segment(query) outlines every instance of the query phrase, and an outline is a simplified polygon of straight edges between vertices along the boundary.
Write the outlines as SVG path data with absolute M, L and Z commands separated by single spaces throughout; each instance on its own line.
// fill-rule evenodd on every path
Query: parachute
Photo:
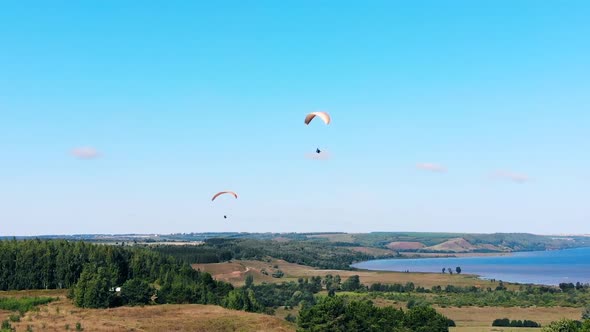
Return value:
M 222 191 L 224 192 L 220 192 L 214 195 L 211 200 L 213 201 L 218 197 L 224 194 L 229 194 L 233 195 L 237 200 L 238 196 L 235 192 L 229 191 Z
M 326 125 L 328 125 L 331 121 L 330 115 L 326 112 L 311 112 L 313 113 L 309 113 L 305 118 L 304 122 L 306 125 L 310 125 L 309 124 L 316 116 L 323 120 Z

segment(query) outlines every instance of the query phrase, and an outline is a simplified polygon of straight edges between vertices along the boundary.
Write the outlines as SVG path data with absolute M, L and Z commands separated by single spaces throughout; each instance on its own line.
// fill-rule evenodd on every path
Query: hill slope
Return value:
M 28 325 L 35 331 L 65 331 L 69 325 L 69 330 L 74 330 L 78 321 L 85 331 L 195 331 L 199 332 L 224 331 L 275 331 L 280 332 L 295 331 L 295 327 L 280 317 L 245 312 L 226 309 L 218 306 L 190 304 L 180 305 L 158 305 L 139 307 L 121 307 L 109 309 L 83 309 L 75 307 L 70 300 L 64 298 L 62 290 L 54 292 L 62 295 L 59 300 L 41 308 L 38 312 L 33 311 L 26 313 L 19 323 L 11 323 L 19 331 L 25 331 Z M 7 312 L 3 312 L 4 316 L 0 316 L 2 320 L 7 319 Z

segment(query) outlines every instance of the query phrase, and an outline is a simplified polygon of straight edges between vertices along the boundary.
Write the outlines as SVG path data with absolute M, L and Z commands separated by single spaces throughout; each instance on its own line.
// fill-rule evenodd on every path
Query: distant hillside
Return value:
M 398 251 L 415 252 L 438 252 L 457 253 L 480 252 L 500 252 L 550 250 L 590 246 L 590 238 L 583 236 L 546 236 L 522 233 L 467 234 L 447 233 L 394 233 L 378 232 L 380 233 L 354 234 L 354 240 L 361 245 L 386 248 Z
M 555 235 L 547 236 L 522 233 L 504 233 L 482 234 L 454 233 L 402 232 L 345 233 L 341 232 L 309 233 L 249 233 L 225 232 L 223 233 L 189 233 L 163 234 L 106 234 L 52 235 L 29 237 L 16 237 L 17 241 L 28 238 L 51 239 L 64 239 L 72 241 L 79 241 L 133 245 L 138 244 L 150 244 L 155 245 L 167 243 L 188 244 L 198 244 L 209 239 L 233 239 L 266 240 L 286 244 L 290 242 L 303 243 L 322 243 L 329 247 L 339 247 L 354 248 L 358 252 L 369 252 L 368 248 L 409 252 L 501 252 L 550 250 L 581 247 L 590 247 L 590 237 L 582 235 Z M 14 237 L 0 237 L 0 239 L 11 239 Z
M 440 244 L 424 248 L 419 251 L 426 252 L 450 252 L 457 253 L 480 252 L 485 251 L 498 252 L 505 251 L 507 250 L 491 244 L 486 244 L 474 245 L 469 242 L 463 238 L 456 238 L 440 243 Z
M 399 241 L 395 242 L 392 242 L 386 245 L 387 248 L 394 250 L 401 251 L 412 250 L 416 250 L 421 249 L 426 247 L 423 243 L 419 242 Z
M 430 247 L 426 247 L 423 251 L 435 251 L 456 252 L 472 252 L 479 248 L 462 238 L 455 238 Z

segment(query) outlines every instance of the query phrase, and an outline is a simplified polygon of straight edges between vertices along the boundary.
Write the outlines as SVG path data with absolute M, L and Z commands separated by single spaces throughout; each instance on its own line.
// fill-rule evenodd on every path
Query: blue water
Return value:
M 462 270 L 462 274 L 475 274 L 485 279 L 493 279 L 519 283 L 527 283 L 553 285 L 565 282 L 575 282 L 590 283 L 590 248 L 576 248 L 563 250 L 515 253 L 505 256 L 465 257 L 457 258 L 430 258 L 408 259 L 393 259 L 375 260 L 357 263 L 351 266 L 361 269 L 387 271 L 433 272 L 442 273 L 442 267 L 455 269 L 459 265 Z

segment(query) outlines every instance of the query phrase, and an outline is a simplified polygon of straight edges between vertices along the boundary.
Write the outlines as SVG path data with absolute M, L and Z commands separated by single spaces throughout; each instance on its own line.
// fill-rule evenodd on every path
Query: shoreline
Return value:
M 406 252 L 398 252 L 399 256 L 400 255 L 404 257 L 400 259 L 436 258 L 453 258 L 476 257 L 495 257 L 510 256 L 517 252 L 501 252 L 479 253 L 438 253 L 434 252 L 430 253 Z

